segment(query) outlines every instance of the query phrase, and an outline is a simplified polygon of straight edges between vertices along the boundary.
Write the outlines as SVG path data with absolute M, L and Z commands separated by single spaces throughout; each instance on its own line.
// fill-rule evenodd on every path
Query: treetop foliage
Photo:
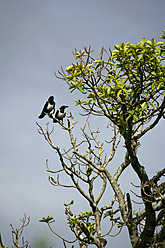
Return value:
M 87 113 L 104 116 L 108 117 L 112 122 L 120 128 L 120 132 L 124 135 L 128 128 L 129 123 L 132 127 L 136 125 L 132 134 L 134 136 L 141 127 L 149 123 L 153 116 L 157 116 L 157 115 L 164 105 L 164 101 L 165 71 L 164 59 L 165 61 L 165 46 L 164 42 L 157 42 L 154 38 L 150 41 L 143 38 L 141 42 L 132 44 L 130 42 L 126 43 L 122 43 L 119 45 L 114 45 L 116 50 L 108 51 L 103 48 L 97 59 L 93 59 L 91 47 L 85 49 L 81 51 L 75 50 L 75 63 L 73 63 L 60 73 L 62 75 L 62 79 L 68 83 L 70 91 L 72 92 L 77 89 L 83 94 L 83 99 L 76 100 L 76 105 L 80 105 Z M 142 132 L 138 137 L 142 136 L 145 132 Z M 160 37 L 164 40 L 164 34 Z M 161 114 L 159 116 L 160 119 Z

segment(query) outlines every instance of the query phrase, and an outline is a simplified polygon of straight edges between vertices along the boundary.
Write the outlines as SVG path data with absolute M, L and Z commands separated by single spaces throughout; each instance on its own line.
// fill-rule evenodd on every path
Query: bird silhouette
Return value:
M 54 97 L 52 96 L 51 95 L 48 99 L 48 100 L 45 104 L 40 115 L 37 117 L 40 119 L 44 118 L 45 116 L 46 115 L 51 113 L 52 111 L 52 115 L 55 111 L 55 106 Z
M 59 120 L 60 121 L 61 120 L 63 124 L 63 119 L 64 119 L 66 115 L 65 108 L 69 107 L 67 106 L 63 105 L 56 111 L 55 116 L 55 118 Z M 55 120 L 52 121 L 55 123 L 57 123 L 57 121 Z

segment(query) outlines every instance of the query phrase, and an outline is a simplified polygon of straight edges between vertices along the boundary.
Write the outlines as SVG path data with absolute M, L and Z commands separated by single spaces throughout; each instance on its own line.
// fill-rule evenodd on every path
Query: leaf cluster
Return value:
M 76 224 L 80 224 L 82 221 L 86 229 L 91 232 L 92 230 L 93 232 L 95 228 L 94 215 L 92 211 L 86 211 L 84 212 L 80 212 L 82 213 L 77 216 L 78 217 L 70 218 L 68 221 L 68 223 L 71 228 L 74 228 Z
M 154 38 L 149 41 L 144 38 L 138 43 L 122 43 L 119 45 L 115 45 L 115 50 L 107 52 L 103 47 L 98 59 L 93 59 L 91 48 L 80 51 L 75 50 L 75 58 L 76 62 L 66 68 L 62 78 L 69 84 L 69 88 L 71 92 L 77 90 L 85 95 L 84 99 L 77 100 L 75 105 L 80 105 L 84 110 L 100 115 L 108 115 L 108 118 L 116 125 L 120 128 L 122 135 L 127 130 L 129 121 L 131 119 L 132 126 L 138 124 L 142 125 L 149 122 L 152 116 L 156 115 L 161 105 L 161 102 L 165 93 L 165 67 L 164 63 L 165 57 L 165 42 L 157 42 Z M 98 107 L 102 109 L 102 111 L 98 111 Z M 164 38 L 163 34 L 160 38 Z
M 47 216 L 49 217 L 42 217 L 41 221 L 40 219 L 39 222 L 51 223 L 55 221 L 52 216 Z
M 122 221 L 120 216 L 115 217 L 115 213 L 116 214 L 120 212 L 120 209 L 118 208 L 115 210 L 111 209 L 106 212 L 103 217 L 104 218 L 109 217 L 110 219 L 110 221 L 115 222 L 113 223 L 117 224 L 118 227 L 122 227 L 124 224 L 124 222 Z

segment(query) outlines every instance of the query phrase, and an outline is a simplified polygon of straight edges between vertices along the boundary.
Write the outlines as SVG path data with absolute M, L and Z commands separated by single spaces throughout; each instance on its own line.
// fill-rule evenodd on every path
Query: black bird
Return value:
M 52 96 L 51 95 L 48 99 L 48 100 L 45 104 L 41 113 L 41 114 L 37 117 L 41 119 L 45 117 L 44 116 L 51 113 L 52 111 L 52 115 L 55 111 L 55 106 L 54 97 Z
M 56 118 L 60 121 L 61 119 L 63 124 L 63 117 L 64 119 L 66 115 L 65 108 L 69 107 L 67 106 L 63 105 L 56 111 L 55 118 Z M 58 121 L 54 120 L 52 121 L 55 123 Z

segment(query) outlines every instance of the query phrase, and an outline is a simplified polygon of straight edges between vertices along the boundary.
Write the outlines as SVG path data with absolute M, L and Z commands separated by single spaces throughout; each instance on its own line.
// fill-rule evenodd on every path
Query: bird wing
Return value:
M 48 111 L 46 111 L 47 109 L 48 102 L 46 102 L 39 117 L 37 118 L 41 118 L 40 119 L 44 117 L 46 112 Z

